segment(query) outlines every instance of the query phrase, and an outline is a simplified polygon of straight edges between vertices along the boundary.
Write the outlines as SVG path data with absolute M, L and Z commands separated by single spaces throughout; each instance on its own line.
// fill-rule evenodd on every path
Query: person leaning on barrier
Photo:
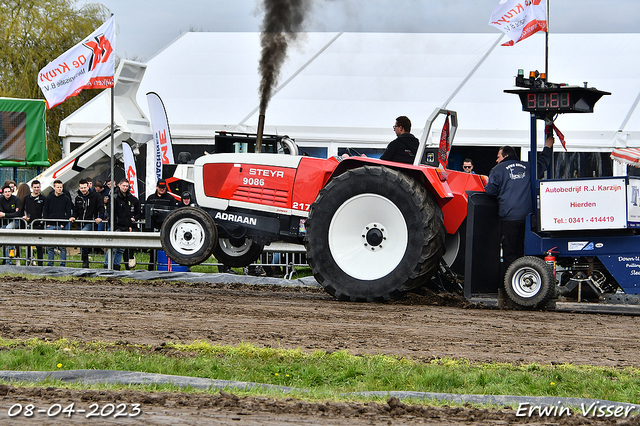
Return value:
M 9 184 L 5 184 L 2 188 L 2 196 L 0 199 L 0 216 L 3 229 L 14 229 L 18 227 L 18 223 L 14 219 L 22 216 L 21 209 L 21 204 L 19 198 L 13 194 L 13 189 Z M 15 246 L 5 247 L 4 253 L 4 257 L 9 258 L 10 252 L 15 250 Z M 5 264 L 11 265 L 12 261 L 8 259 Z
M 68 228 L 72 210 L 72 203 L 70 198 L 63 192 L 63 183 L 59 180 L 55 180 L 53 184 L 54 191 L 46 197 L 43 210 L 43 218 L 46 219 L 46 230 L 64 230 Z M 66 266 L 66 256 L 67 258 L 66 247 L 59 247 L 60 253 L 60 267 Z M 55 248 L 50 246 L 48 249 L 48 266 L 54 266 Z
M 17 185 L 15 181 L 13 180 L 6 180 L 4 184 L 4 186 L 8 185 L 11 187 L 12 193 L 16 193 L 15 192 L 17 189 Z
M 102 216 L 103 221 L 98 224 L 97 231 L 104 231 L 105 227 L 105 222 L 107 219 L 107 215 L 106 206 L 107 202 L 104 197 L 108 197 L 108 190 L 106 190 L 103 182 L 99 180 L 95 182 L 94 188 L 95 192 L 99 195 L 102 202 L 104 213 Z
M 141 217 L 140 203 L 138 199 L 129 192 L 129 183 L 127 179 L 122 179 L 115 188 L 114 201 L 114 226 L 116 232 L 132 232 L 136 226 L 135 224 Z M 115 270 L 120 270 L 120 263 L 125 249 L 119 248 L 115 250 L 113 264 Z M 108 256 L 105 256 L 104 268 L 108 268 Z
M 24 206 L 25 198 L 30 195 L 31 191 L 27 183 L 22 182 L 18 184 L 16 193 L 14 194 L 19 198 L 20 206 L 21 218 L 24 214 Z M 25 229 L 26 223 L 22 221 L 17 221 L 17 227 L 22 228 L 20 229 Z M 19 245 L 16 249 L 17 257 L 21 257 L 21 248 Z M 26 254 L 28 254 L 28 246 L 27 250 Z M 26 260 L 25 261 L 25 265 L 27 265 Z
M 23 205 L 23 218 L 27 223 L 31 229 L 42 230 L 44 229 L 44 224 L 42 220 L 38 220 L 43 218 L 43 213 L 45 197 L 40 191 L 41 189 L 41 183 L 37 180 L 33 180 L 31 183 L 31 194 L 25 197 Z M 36 246 L 37 257 L 39 266 L 43 266 L 42 258 L 43 258 L 43 246 Z
M 101 195 L 94 191 L 91 193 L 88 183 L 84 178 L 79 181 L 78 195 L 75 198 L 73 206 L 73 215 L 69 220 L 74 223 L 77 220 L 82 220 L 78 228 L 82 231 L 92 231 L 97 229 L 97 225 L 102 222 L 105 212 L 104 203 Z M 89 268 L 89 247 L 81 247 L 82 268 Z M 92 221 L 91 223 L 85 221 Z
M 174 197 L 169 194 L 167 188 L 167 184 L 165 179 L 158 179 L 156 186 L 156 191 L 147 197 L 145 204 L 158 204 L 171 209 L 179 206 Z M 151 248 L 150 253 L 150 261 L 148 266 L 148 270 L 153 271 L 157 262 L 157 250 Z M 161 225 L 152 219 L 153 223 L 149 228 L 154 229 L 158 229 Z

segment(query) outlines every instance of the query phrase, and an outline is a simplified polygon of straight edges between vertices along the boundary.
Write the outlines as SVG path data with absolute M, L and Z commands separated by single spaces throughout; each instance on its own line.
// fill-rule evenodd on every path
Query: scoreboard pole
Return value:
M 531 112 L 530 115 L 530 167 L 531 173 L 530 177 L 531 183 L 531 188 L 532 204 L 534 211 L 537 211 L 537 192 L 536 188 L 538 187 L 537 166 L 537 143 L 536 139 L 537 129 L 537 117 L 536 113 Z

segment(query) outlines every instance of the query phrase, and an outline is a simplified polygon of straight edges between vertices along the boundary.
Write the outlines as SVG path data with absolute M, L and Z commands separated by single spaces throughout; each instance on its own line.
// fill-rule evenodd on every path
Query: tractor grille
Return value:
M 261 188 L 245 186 L 239 186 L 236 190 L 233 196 L 234 200 L 250 202 L 289 208 L 289 197 L 290 195 L 288 191 L 265 188 Z

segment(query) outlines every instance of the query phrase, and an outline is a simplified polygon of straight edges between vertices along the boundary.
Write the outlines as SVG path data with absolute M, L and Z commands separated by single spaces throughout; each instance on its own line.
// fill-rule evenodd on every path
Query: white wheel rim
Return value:
M 528 267 L 524 267 L 517 270 L 513 277 L 511 282 L 513 291 L 519 296 L 523 298 L 530 298 L 538 294 L 541 288 L 541 283 L 542 279 L 539 273 L 535 269 Z
M 233 257 L 239 257 L 247 253 L 250 249 L 253 241 L 249 238 L 246 238 L 241 246 L 237 246 L 233 245 L 229 239 L 224 238 L 220 238 L 218 241 L 219 246 L 222 251 L 223 252 Z
M 381 278 L 389 274 L 398 266 L 406 252 L 408 240 L 408 234 L 406 222 L 402 214 L 395 204 L 385 197 L 375 194 L 362 194 L 353 197 L 343 203 L 335 213 L 331 221 L 328 232 L 329 249 L 335 261 L 342 271 L 354 278 L 362 280 L 373 280 Z M 374 233 L 375 240 L 381 239 L 380 244 L 369 244 L 367 238 L 369 232 Z
M 182 255 L 192 255 L 203 247 L 205 243 L 205 231 L 202 225 L 197 220 L 190 218 L 179 219 L 172 227 L 170 234 L 170 240 L 172 248 Z

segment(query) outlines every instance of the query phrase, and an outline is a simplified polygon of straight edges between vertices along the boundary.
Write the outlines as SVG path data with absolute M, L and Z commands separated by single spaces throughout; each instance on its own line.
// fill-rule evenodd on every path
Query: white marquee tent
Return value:
M 278 86 L 266 112 L 266 133 L 290 135 L 302 146 L 324 146 L 332 156 L 339 147 L 384 147 L 394 136 L 392 129 L 395 117 L 407 114 L 415 124 L 412 133 L 419 137 L 426 119 L 436 107 L 445 107 L 458 112 L 459 127 L 454 146 L 498 146 L 509 144 L 527 149 L 529 142 L 530 115 L 522 111 L 518 97 L 502 91 L 513 88 L 517 69 L 545 71 L 545 36 L 538 34 L 512 47 L 499 46 L 507 39 L 500 34 L 305 33 L 289 50 L 289 57 L 283 66 Z M 149 60 L 136 98 L 140 106 L 147 115 L 146 92 L 157 92 L 164 101 L 175 144 L 212 143 L 216 130 L 255 132 L 258 123 L 260 33 L 212 33 L 198 32 L 182 35 Z M 594 114 L 564 114 L 555 123 L 565 135 L 569 151 L 610 151 L 615 147 L 640 147 L 640 34 L 551 34 L 549 44 L 549 81 L 594 87 L 613 93 L 597 102 Z M 85 141 L 109 125 L 109 90 L 104 92 L 65 120 L 59 135 L 66 141 Z M 435 125 L 431 134 L 437 141 L 440 129 Z M 538 125 L 541 138 L 543 125 Z

